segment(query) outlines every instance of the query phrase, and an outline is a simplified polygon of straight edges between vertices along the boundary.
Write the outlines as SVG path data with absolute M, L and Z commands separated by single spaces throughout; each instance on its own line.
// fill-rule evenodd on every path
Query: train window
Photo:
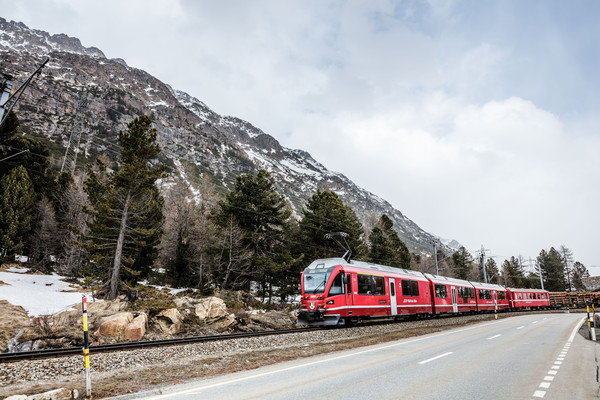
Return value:
M 385 281 L 384 277 L 380 276 L 372 276 L 373 281 L 374 293 L 376 295 L 385 295 Z
M 446 285 L 436 284 L 435 285 L 435 297 L 438 298 L 447 298 L 447 289 Z
M 459 298 L 462 298 L 465 303 L 468 303 L 469 298 L 470 299 L 474 299 L 475 297 L 474 290 L 473 288 L 465 287 L 458 287 L 458 294 Z
M 343 273 L 339 272 L 333 280 L 329 292 L 329 296 L 343 294 Z
M 490 290 L 486 290 L 480 289 L 479 292 L 479 298 L 482 300 L 490 300 L 492 299 L 491 292 Z
M 366 275 L 358 274 L 358 294 L 363 295 L 368 295 L 372 294 L 371 286 L 371 282 L 370 275 Z
M 406 297 L 419 297 L 419 288 L 418 281 L 408 280 L 402 280 L 402 295 Z
M 395 284 L 392 282 L 390 282 L 390 294 L 393 298 L 395 295 Z
M 498 294 L 498 299 L 501 300 L 505 300 L 506 298 L 506 293 L 503 291 L 499 291 L 497 292 Z

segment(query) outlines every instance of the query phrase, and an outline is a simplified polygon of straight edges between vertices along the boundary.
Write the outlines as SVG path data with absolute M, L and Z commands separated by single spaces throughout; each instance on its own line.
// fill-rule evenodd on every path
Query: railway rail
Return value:
M 306 327 L 301 328 L 282 330 L 274 330 L 251 332 L 244 332 L 222 335 L 199 336 L 148 341 L 140 341 L 89 346 L 90 354 L 127 350 L 132 350 L 144 348 L 207 342 L 216 341 L 221 341 L 235 339 L 274 335 L 279 335 L 313 331 L 323 329 L 323 327 Z M 45 349 L 21 352 L 7 353 L 0 353 L 0 363 L 12 362 L 14 361 L 61 357 L 75 355 L 83 355 L 83 347 L 69 347 L 67 348 Z

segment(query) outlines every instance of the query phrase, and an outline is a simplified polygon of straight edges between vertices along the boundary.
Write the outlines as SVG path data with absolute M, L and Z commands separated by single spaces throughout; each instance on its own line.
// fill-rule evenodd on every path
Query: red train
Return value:
M 506 288 L 499 285 L 473 282 L 358 261 L 349 262 L 341 258 L 315 260 L 302 273 L 301 285 L 302 291 L 301 307 L 298 318 L 298 325 L 342 325 L 356 322 L 363 319 L 411 316 L 428 316 L 440 314 L 449 314 L 470 313 L 499 310 L 536 309 L 550 308 L 549 296 L 547 290 Z

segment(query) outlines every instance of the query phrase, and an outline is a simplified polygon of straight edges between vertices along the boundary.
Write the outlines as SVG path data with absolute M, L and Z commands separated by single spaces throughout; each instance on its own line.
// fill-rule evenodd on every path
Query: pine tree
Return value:
M 406 245 L 402 242 L 397 233 L 393 228 L 393 221 L 384 214 L 373 228 L 369 237 L 370 246 L 369 257 L 373 262 L 400 268 L 411 269 L 411 255 Z
M 121 167 L 117 172 L 109 173 L 104 163 L 97 159 L 95 169 L 88 165 L 88 177 L 84 184 L 91 206 L 87 211 L 93 218 L 88 224 L 89 233 L 85 237 L 84 247 L 89 251 L 97 265 L 104 269 L 108 278 L 108 299 L 117 298 L 124 273 L 127 279 L 134 281 L 140 273 L 147 272 L 157 255 L 157 247 L 161 232 L 163 202 L 155 182 L 164 175 L 164 165 L 152 169 L 151 162 L 161 152 L 156 142 L 156 129 L 151 127 L 151 119 L 143 114 L 129 123 L 127 131 L 119 133 L 119 143 L 121 147 Z
M 454 265 L 454 274 L 456 278 L 467 280 L 473 269 L 472 263 L 473 259 L 471 255 L 465 248 L 461 246 L 452 256 L 452 260 Z
M 526 287 L 524 283 L 526 279 L 523 273 L 520 261 L 520 258 L 512 256 L 510 260 L 505 260 L 502 267 L 503 284 L 508 287 L 519 288 Z
M 241 247 L 251 252 L 250 264 L 253 276 L 261 285 L 263 298 L 267 295 L 271 298 L 273 294 L 273 283 L 293 265 L 294 261 L 289 252 L 289 247 L 286 243 L 288 238 L 289 220 L 291 214 L 284 197 L 278 194 L 272 176 L 265 170 L 260 170 L 256 175 L 244 174 L 237 177 L 235 186 L 218 205 L 219 209 L 215 214 L 215 220 L 221 227 L 231 231 L 235 229 L 231 226 L 234 222 L 241 229 L 243 237 Z
M 25 168 L 21 166 L 13 168 L 9 174 L 4 176 L 0 180 L 0 256 L 5 255 L 10 255 L 24 251 L 26 240 L 31 228 L 32 211 L 35 200 L 35 195 L 32 183 Z
M 498 284 L 499 282 L 500 275 L 499 270 L 497 264 L 493 258 L 490 258 L 486 261 L 485 266 L 486 270 L 486 274 L 488 281 L 488 283 Z
M 363 240 L 363 228 L 354 211 L 343 203 L 336 193 L 329 191 L 322 191 L 318 190 L 307 202 L 303 212 L 303 217 L 299 224 L 298 236 L 296 239 L 295 254 L 303 254 L 305 262 L 310 262 L 316 258 L 340 257 L 344 251 L 334 242 L 325 238 L 325 234 L 336 232 L 344 232 L 348 234 L 347 241 L 352 253 L 352 257 L 358 259 L 368 252 Z
M 566 283 L 564 271 L 564 263 L 561 254 L 553 247 L 548 251 L 542 250 L 537 258 L 538 263 L 541 269 L 545 289 L 551 291 L 564 291 L 566 287 Z
M 572 278 L 573 276 L 572 282 L 575 290 L 580 291 L 585 291 L 586 289 L 582 279 L 589 278 L 589 272 L 585 266 L 581 263 L 577 261 L 573 265 L 573 271 Z

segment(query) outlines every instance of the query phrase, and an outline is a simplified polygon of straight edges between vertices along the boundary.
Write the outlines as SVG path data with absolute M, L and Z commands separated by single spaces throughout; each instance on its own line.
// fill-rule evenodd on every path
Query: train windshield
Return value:
M 307 294 L 317 294 L 324 293 L 326 286 L 334 267 L 326 268 L 324 264 L 318 264 L 313 266 L 312 265 L 304 270 L 304 292 Z

